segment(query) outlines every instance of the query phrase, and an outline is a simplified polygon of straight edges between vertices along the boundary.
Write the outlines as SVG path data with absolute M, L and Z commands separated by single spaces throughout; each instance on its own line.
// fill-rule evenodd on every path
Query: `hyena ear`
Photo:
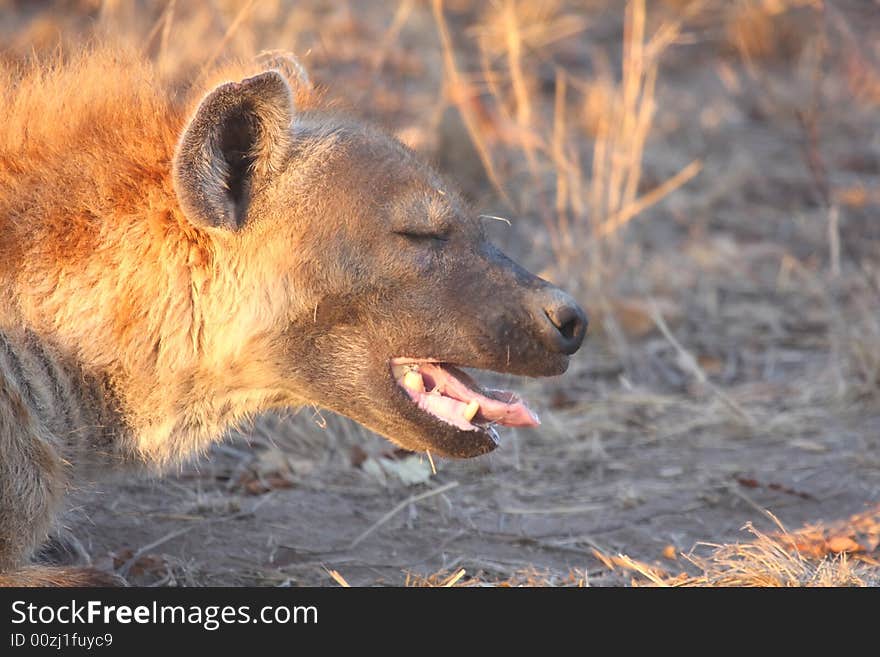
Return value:
M 264 179 L 282 167 L 289 151 L 290 130 L 294 109 L 291 89 L 281 74 L 275 71 L 268 71 L 239 82 L 225 83 L 216 88 L 203 99 L 179 140 L 173 162 L 173 183 L 181 208 L 194 224 L 237 230 L 246 223 L 250 194 L 255 182 Z

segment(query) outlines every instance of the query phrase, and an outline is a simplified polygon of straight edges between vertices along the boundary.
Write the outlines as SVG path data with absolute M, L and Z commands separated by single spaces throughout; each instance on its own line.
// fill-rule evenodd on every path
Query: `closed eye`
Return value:
M 417 230 L 408 229 L 406 230 L 399 230 L 393 231 L 393 233 L 407 238 L 412 241 L 423 242 L 445 242 L 449 240 L 449 235 L 435 232 L 427 231 L 422 232 Z

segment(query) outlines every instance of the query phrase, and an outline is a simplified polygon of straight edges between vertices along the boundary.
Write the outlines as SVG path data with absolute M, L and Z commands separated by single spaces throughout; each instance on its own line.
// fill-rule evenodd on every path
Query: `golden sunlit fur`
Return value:
M 272 387 L 276 379 L 261 359 L 262 326 L 283 321 L 298 304 L 283 267 L 292 245 L 289 241 L 274 249 L 259 232 L 232 236 L 226 231 L 197 227 L 183 215 L 173 189 L 171 164 L 179 136 L 201 98 L 219 81 L 240 79 L 255 70 L 240 65 L 211 73 L 188 89 L 161 78 L 153 67 L 134 55 L 105 47 L 67 60 L 0 67 L 0 105 L 0 348 L 0 456 L 7 468 L 0 471 L 0 574 L 0 583 L 65 580 L 63 572 L 13 570 L 48 531 L 53 510 L 74 474 L 98 475 L 100 470 L 127 463 L 163 467 L 204 448 L 225 427 L 255 409 L 295 401 Z M 299 104 L 308 104 L 307 90 L 300 84 Z M 82 572 L 69 581 L 83 582 Z
M 0 126 L 0 266 L 4 284 L 3 320 L 12 316 L 41 333 L 53 335 L 60 349 L 96 371 L 112 371 L 113 384 L 139 403 L 132 424 L 142 428 L 137 445 L 128 446 L 149 461 L 162 464 L 188 454 L 202 445 L 165 442 L 168 421 L 177 421 L 175 409 L 167 408 L 165 400 L 179 398 L 170 392 L 183 385 L 195 399 L 203 379 L 220 369 L 233 397 L 238 387 L 254 390 L 252 377 L 260 378 L 259 364 L 238 360 L 248 347 L 231 329 L 241 326 L 242 316 L 275 317 L 271 308 L 248 306 L 286 297 L 268 292 L 261 283 L 283 279 L 270 270 L 271 258 L 245 263 L 246 249 L 226 250 L 223 232 L 199 230 L 181 214 L 170 179 L 170 164 L 180 132 L 199 99 L 219 79 L 239 79 L 254 71 L 230 67 L 190 90 L 176 88 L 140 59 L 114 50 L 102 50 L 66 64 L 36 65 L 24 71 L 0 68 L 0 84 L 17 92 L 0 100 L 3 122 Z M 196 301 L 209 285 L 224 285 L 223 303 L 210 307 Z M 235 276 L 244 267 L 248 277 Z M 7 270 L 17 262 L 19 271 Z

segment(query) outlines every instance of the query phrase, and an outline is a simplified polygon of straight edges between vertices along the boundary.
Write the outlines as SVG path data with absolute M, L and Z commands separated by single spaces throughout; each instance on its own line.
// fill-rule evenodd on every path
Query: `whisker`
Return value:
M 484 218 L 491 219 L 503 222 L 509 226 L 513 226 L 510 220 L 506 218 L 494 215 L 484 214 L 480 214 L 478 218 Z

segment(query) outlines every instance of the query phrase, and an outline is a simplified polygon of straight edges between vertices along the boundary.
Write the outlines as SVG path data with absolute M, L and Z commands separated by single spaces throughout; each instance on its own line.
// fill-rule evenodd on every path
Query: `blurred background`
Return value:
M 589 340 L 563 377 L 536 381 L 501 378 L 541 410 L 541 430 L 509 433 L 496 453 L 470 462 L 436 462 L 400 451 L 344 419 L 313 409 L 262 418 L 168 480 L 109 485 L 97 493 L 85 492 L 66 522 L 80 540 L 81 556 L 144 584 L 396 584 L 501 585 L 740 584 L 880 584 L 880 112 L 880 3 L 875 0 L 555 0 L 435 1 L 204 0 L 0 0 L 0 58 L 18 60 L 58 50 L 74 53 L 94 37 L 119 41 L 139 50 L 183 85 L 211 63 L 279 50 L 295 54 L 334 109 L 380 125 L 432 161 L 473 203 L 496 242 L 525 265 L 572 292 L 592 315 Z

